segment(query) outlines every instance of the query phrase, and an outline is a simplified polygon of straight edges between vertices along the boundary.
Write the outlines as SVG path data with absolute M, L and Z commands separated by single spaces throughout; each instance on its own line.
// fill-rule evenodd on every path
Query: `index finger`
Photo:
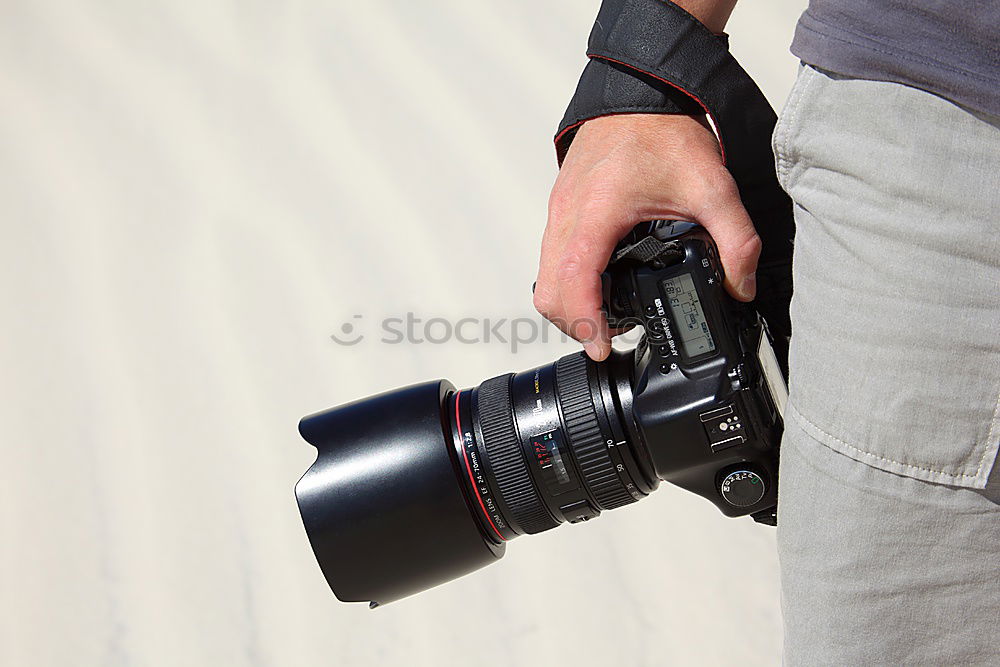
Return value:
M 564 247 L 557 273 L 558 290 L 567 322 L 564 330 L 582 343 L 589 357 L 595 361 L 602 361 L 607 358 L 611 351 L 610 334 L 606 319 L 601 309 L 601 275 L 618 240 L 615 226 L 604 224 L 578 225 L 576 232 L 569 239 Z

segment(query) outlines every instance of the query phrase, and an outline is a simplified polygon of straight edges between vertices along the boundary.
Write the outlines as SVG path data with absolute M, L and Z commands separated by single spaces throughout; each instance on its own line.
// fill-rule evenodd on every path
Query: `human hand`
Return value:
M 680 219 L 698 222 L 709 232 L 717 246 L 726 277 L 725 285 L 730 294 L 741 301 L 751 301 L 755 294 L 755 269 L 762 244 L 742 203 L 735 183 L 723 163 L 717 139 L 704 119 L 685 115 L 629 114 L 591 119 L 580 128 L 566 156 L 550 196 L 534 298 L 535 309 L 569 335 L 583 343 L 588 356 L 602 362 L 609 354 L 611 333 L 601 312 L 601 275 L 616 244 L 639 222 L 655 219 Z

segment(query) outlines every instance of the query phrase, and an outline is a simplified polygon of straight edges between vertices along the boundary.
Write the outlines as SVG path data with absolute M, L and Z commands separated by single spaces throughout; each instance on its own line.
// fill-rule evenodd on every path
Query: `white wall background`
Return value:
M 779 659 L 780 627 L 773 531 L 746 521 L 725 520 L 707 502 L 670 488 L 585 526 L 565 527 L 512 543 L 504 560 L 479 573 L 377 611 L 338 603 L 326 587 L 299 522 L 291 487 L 315 455 L 295 432 L 302 414 L 398 385 L 441 376 L 467 387 L 493 375 L 544 363 L 575 347 L 553 341 L 512 352 L 504 345 L 382 345 L 373 334 L 378 318 L 411 310 L 420 316 L 532 316 L 529 293 L 555 165 L 550 139 L 575 84 L 597 1 L 543 0 L 516 3 L 383 0 L 303 2 L 32 2 L 0 3 L 0 599 L 0 665 L 659 665 L 774 664 Z M 730 25 L 733 50 L 778 106 L 796 70 L 786 47 L 803 0 L 745 0 Z M 339 347 L 328 338 L 347 320 L 372 333 L 356 347 Z

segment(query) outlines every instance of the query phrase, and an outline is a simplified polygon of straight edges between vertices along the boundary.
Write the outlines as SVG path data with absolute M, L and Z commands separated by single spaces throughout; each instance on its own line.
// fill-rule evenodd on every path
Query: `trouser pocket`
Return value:
M 983 488 L 997 455 L 1000 400 L 1000 244 L 996 218 L 1000 205 L 1000 132 L 994 120 L 981 118 L 939 97 L 898 84 L 851 79 L 803 67 L 773 137 L 780 181 L 795 202 L 796 231 L 789 415 L 816 440 L 851 457 L 888 471 L 940 483 Z

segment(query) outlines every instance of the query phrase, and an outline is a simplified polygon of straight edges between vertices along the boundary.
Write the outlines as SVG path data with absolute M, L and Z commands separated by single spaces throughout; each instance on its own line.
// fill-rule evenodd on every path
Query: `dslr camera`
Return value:
M 659 220 L 640 224 L 619 244 L 602 279 L 605 313 L 612 328 L 642 327 L 644 333 L 633 351 L 615 351 L 600 364 L 577 352 L 535 369 L 500 375 L 464 390 L 442 379 L 395 390 L 305 417 L 299 424 L 300 434 L 318 450 L 318 458 L 296 485 L 297 500 L 312 547 L 330 587 L 341 601 L 369 601 L 374 608 L 469 573 L 499 559 L 512 539 L 593 518 L 646 497 L 664 480 L 702 496 L 730 517 L 747 516 L 772 526 L 776 520 L 778 452 L 786 393 L 783 340 L 776 355 L 767 325 L 754 307 L 732 299 L 723 288 L 723 272 L 715 246 L 705 230 L 692 222 Z

